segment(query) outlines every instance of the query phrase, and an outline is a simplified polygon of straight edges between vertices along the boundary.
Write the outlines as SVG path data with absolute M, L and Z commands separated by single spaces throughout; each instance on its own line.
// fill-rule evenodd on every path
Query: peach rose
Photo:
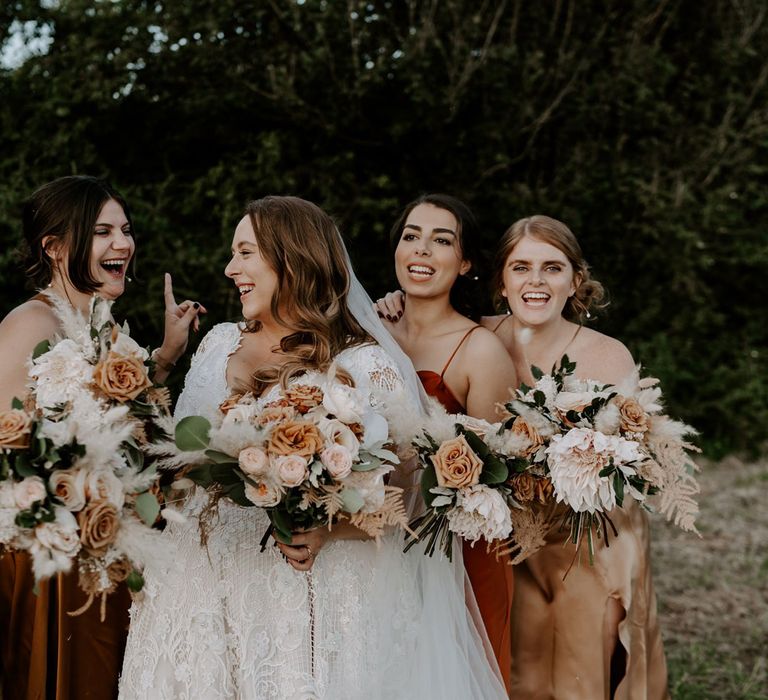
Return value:
M 483 463 L 470 447 L 464 436 L 460 436 L 442 443 L 436 453 L 430 458 L 435 468 L 438 486 L 458 489 L 478 484 Z
M 0 412 L 0 448 L 17 449 L 21 449 L 25 448 L 29 445 L 32 422 L 31 418 L 25 411 L 18 409 L 13 409 Z
M 304 421 L 289 420 L 275 427 L 269 439 L 268 451 L 277 455 L 297 454 L 308 458 L 322 449 L 324 442 L 316 424 Z
M 544 441 L 538 431 L 519 415 L 514 421 L 511 428 L 512 432 L 521 435 L 529 440 L 530 445 L 524 449 L 524 456 L 531 457 L 535 454 L 544 443 Z
M 254 485 L 246 483 L 245 488 L 245 496 L 255 505 L 261 507 L 272 507 L 278 505 L 280 501 L 282 493 L 279 485 L 269 480 L 264 480 Z
M 249 476 L 256 477 L 261 476 L 267 473 L 269 469 L 269 459 L 266 453 L 258 447 L 246 447 L 238 454 L 238 461 L 240 469 Z
M 321 461 L 330 475 L 335 479 L 341 479 L 346 477 L 351 473 L 353 461 L 352 455 L 346 447 L 340 444 L 334 444 L 322 451 L 320 455 Z
M 274 466 L 280 483 L 285 487 L 290 488 L 299 486 L 308 476 L 307 461 L 305 458 L 295 454 L 282 456 L 274 458 Z
M 513 496 L 519 503 L 525 503 L 534 500 L 536 493 L 536 478 L 527 472 L 523 472 L 513 476 L 509 481 Z
M 298 410 L 299 413 L 305 414 L 314 408 L 322 404 L 324 395 L 322 390 L 316 386 L 300 384 L 296 384 L 288 388 L 284 391 L 284 395 L 287 401 Z
M 635 399 L 618 396 L 613 400 L 619 408 L 620 418 L 620 428 L 622 432 L 628 432 L 641 434 L 647 432 L 649 428 L 649 419 L 647 414 Z
M 256 416 L 256 425 L 265 426 L 270 423 L 286 421 L 295 418 L 297 410 L 290 406 L 268 406 L 263 409 L 261 413 Z
M 42 501 L 46 498 L 47 492 L 44 481 L 39 477 L 33 476 L 25 478 L 14 485 L 14 497 L 17 505 L 20 509 L 25 510 L 29 508 L 38 501 Z
M 87 475 L 85 471 L 79 469 L 77 470 L 62 470 L 54 471 L 49 480 L 49 486 L 54 494 L 69 511 L 75 512 L 80 510 L 85 506 L 86 500 L 86 495 L 85 484 Z
M 114 541 L 120 526 L 118 510 L 113 504 L 106 501 L 93 501 L 77 514 L 77 520 L 80 527 L 80 539 L 83 547 L 94 556 L 102 556 Z
M 120 402 L 124 402 L 135 399 L 141 392 L 152 386 L 145 366 L 141 359 L 133 355 L 120 355 L 114 352 L 109 352 L 106 358 L 99 363 L 94 369 L 94 381 L 98 388 L 108 397 Z

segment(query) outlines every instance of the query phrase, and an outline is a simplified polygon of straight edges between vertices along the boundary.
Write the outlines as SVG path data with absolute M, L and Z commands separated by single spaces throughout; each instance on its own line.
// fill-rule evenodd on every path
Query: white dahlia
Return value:
M 482 537 L 489 541 L 505 538 L 510 535 L 512 528 L 511 516 L 509 508 L 499 492 L 484 485 L 478 484 L 458 491 L 456 501 L 456 507 L 450 510 L 447 514 L 450 530 L 470 542 L 475 542 Z

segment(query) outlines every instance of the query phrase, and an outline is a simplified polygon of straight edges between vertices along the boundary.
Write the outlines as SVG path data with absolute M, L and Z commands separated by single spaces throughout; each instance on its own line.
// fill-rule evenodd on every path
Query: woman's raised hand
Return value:
M 198 302 L 189 299 L 177 304 L 173 291 L 171 274 L 165 273 L 164 283 L 165 316 L 163 344 L 155 353 L 158 370 L 155 375 L 155 380 L 162 381 L 157 375 L 163 373 L 163 379 L 187 348 L 190 327 L 195 331 L 199 330 L 199 314 L 207 312 L 206 308 Z
M 405 294 L 400 290 L 387 293 L 385 296 L 377 300 L 374 304 L 374 309 L 381 318 L 385 318 L 389 321 L 395 323 L 402 317 L 405 306 Z

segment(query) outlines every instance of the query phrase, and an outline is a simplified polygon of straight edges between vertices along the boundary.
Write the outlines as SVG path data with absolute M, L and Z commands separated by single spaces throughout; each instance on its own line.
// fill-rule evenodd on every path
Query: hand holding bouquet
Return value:
M 368 405 L 361 392 L 337 379 L 335 367 L 331 366 L 328 373 L 300 383 L 290 384 L 276 400 L 262 404 L 250 395 L 232 398 L 222 405 L 223 420 L 215 429 L 204 417 L 190 416 L 181 420 L 176 428 L 176 449 L 188 454 L 176 456 L 190 465 L 182 472 L 186 478 L 212 491 L 213 498 L 225 497 L 244 507 L 258 506 L 266 509 L 271 525 L 261 544 L 273 533 L 281 542 L 290 543 L 292 532 L 322 526 L 330 528 L 338 518 L 345 518 L 374 538 L 379 538 L 387 525 L 408 525 L 400 489 L 386 484 L 385 477 L 400 460 L 389 448 L 388 422 Z

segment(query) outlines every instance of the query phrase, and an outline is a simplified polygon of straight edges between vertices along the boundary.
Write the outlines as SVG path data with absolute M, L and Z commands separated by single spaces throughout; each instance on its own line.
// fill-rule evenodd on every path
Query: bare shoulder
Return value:
M 39 300 L 29 300 L 13 309 L 0 323 L 0 344 L 7 347 L 11 343 L 16 347 L 25 349 L 43 340 L 52 338 L 59 329 L 59 321 L 54 312 L 49 306 Z
M 497 331 L 496 330 L 503 321 L 508 318 L 508 315 L 502 314 L 496 314 L 498 315 L 487 316 L 483 316 L 480 320 L 480 324 L 485 328 L 493 332 Z
M 594 379 L 614 384 L 620 382 L 633 372 L 635 368 L 635 362 L 630 352 L 624 344 L 617 339 L 599 332 L 592 329 L 582 328 L 578 340 L 573 346 L 569 353 L 570 359 L 577 364 L 576 373 L 579 377 L 584 378 Z
M 472 357 L 473 362 L 480 362 L 511 363 L 511 359 L 503 343 L 499 337 L 485 326 L 483 325 L 472 332 L 467 341 L 467 351 Z

